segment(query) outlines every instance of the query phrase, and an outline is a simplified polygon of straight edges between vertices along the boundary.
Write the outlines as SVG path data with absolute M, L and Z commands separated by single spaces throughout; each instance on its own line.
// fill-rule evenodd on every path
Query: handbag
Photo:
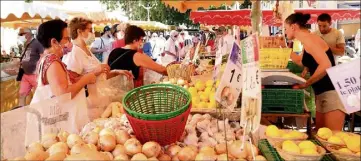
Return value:
M 98 52 L 100 53 L 94 53 L 95 57 L 101 62 L 103 61 L 103 52 Z M 100 36 L 101 41 L 101 45 L 99 49 L 103 49 L 104 46 L 105 48 L 105 45 L 103 40 Z
M 24 70 L 21 65 L 20 65 L 18 74 L 16 78 L 16 81 L 21 81 L 24 74 Z M 31 42 L 26 45 L 24 49 L 23 53 L 20 58 L 20 64 L 22 61 L 23 57 L 24 57 L 29 45 L 33 42 L 34 38 L 32 41 L 31 39 Z

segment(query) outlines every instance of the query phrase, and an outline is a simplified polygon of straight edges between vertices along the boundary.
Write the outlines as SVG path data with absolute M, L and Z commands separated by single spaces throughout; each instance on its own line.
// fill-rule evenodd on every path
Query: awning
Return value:
M 190 13 L 190 18 L 193 22 L 208 25 L 230 25 L 247 26 L 251 26 L 251 18 L 250 20 L 251 10 L 249 9 L 244 9 L 243 10 L 239 10 L 205 11 L 194 11 Z M 295 12 L 307 13 L 311 14 L 311 18 L 309 23 L 316 23 L 319 15 L 323 13 L 327 13 L 331 15 L 333 21 L 338 20 L 360 19 L 360 9 L 296 9 Z M 282 21 L 274 17 L 274 14 L 272 10 L 262 10 L 262 23 L 266 25 L 273 26 L 278 26 L 282 25 Z
M 166 6 L 173 7 L 179 11 L 179 12 L 183 13 L 190 9 L 194 11 L 198 10 L 198 8 L 202 7 L 207 9 L 208 8 L 211 6 L 215 6 L 218 7 L 222 5 L 222 4 L 231 5 L 236 1 L 234 0 L 221 0 L 215 1 L 197 0 L 181 0 L 177 1 L 173 0 L 162 0 L 162 1 Z
M 26 3 L 23 1 L 1 1 L 1 26 L 4 27 L 13 27 L 15 28 L 20 25 L 36 25 L 40 24 L 43 20 L 58 19 L 60 19 L 65 20 L 68 16 L 67 14 L 56 9 L 48 6 L 43 5 L 40 3 L 36 2 L 30 3 Z
M 129 24 L 137 26 L 145 30 L 169 30 L 170 28 L 169 26 L 159 22 L 153 21 L 128 21 Z
M 68 19 L 70 20 L 75 17 L 82 17 L 87 18 L 93 21 L 93 24 L 97 25 L 102 24 L 112 23 L 110 24 L 118 23 L 123 20 L 120 20 L 115 16 L 107 12 L 85 12 L 67 11 L 69 12 L 65 12 L 69 15 L 69 18 Z

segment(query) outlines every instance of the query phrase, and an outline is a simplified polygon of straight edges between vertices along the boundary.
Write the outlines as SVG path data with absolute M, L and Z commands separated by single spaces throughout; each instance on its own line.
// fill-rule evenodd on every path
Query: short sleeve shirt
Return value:
M 101 63 L 92 53 L 91 56 L 87 55 L 81 48 L 75 45 L 74 45 L 72 49 L 72 51 L 65 55 L 63 57 L 62 61 L 67 65 L 67 69 L 76 73 L 80 75 L 84 75 L 85 74 L 94 71 Z
M 318 35 L 331 47 L 335 47 L 337 43 L 338 44 L 345 44 L 345 40 L 344 36 L 341 31 L 338 30 L 334 28 L 332 28 L 330 32 L 326 34 L 321 34 L 319 30 L 318 30 L 314 33 Z
M 25 74 L 35 74 L 35 72 L 38 62 L 40 58 L 40 54 L 42 54 L 44 50 L 43 46 L 40 43 L 37 39 L 33 39 L 28 46 L 24 54 L 25 54 L 22 60 L 21 64 Z

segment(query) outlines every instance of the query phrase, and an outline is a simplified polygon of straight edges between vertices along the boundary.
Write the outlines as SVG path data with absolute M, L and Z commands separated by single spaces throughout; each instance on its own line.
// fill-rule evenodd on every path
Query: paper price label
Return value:
M 340 98 L 345 108 L 347 113 L 351 113 L 355 112 L 360 111 L 360 81 L 361 77 L 360 72 L 360 58 L 359 58 L 350 62 L 343 64 L 338 65 L 331 68 L 327 69 L 327 72 Z
M 242 90 L 242 65 L 240 47 L 235 43 L 234 43 L 225 68 L 219 87 L 217 88 L 216 95 L 216 100 L 222 104 L 222 106 L 226 107 L 232 111 L 235 106 L 238 98 Z
M 260 73 L 259 62 L 251 62 L 253 63 L 244 64 L 243 67 L 242 71 L 243 75 L 243 86 L 242 93 L 245 95 L 253 97 L 256 97 L 259 92 L 260 94 L 261 88 L 261 78 Z

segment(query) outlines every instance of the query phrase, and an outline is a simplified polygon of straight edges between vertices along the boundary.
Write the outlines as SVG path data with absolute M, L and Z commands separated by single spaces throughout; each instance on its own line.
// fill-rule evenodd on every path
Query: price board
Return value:
M 242 59 L 242 98 L 241 121 L 241 125 L 245 128 L 245 132 L 247 133 L 256 131 L 260 125 L 261 115 L 262 94 L 261 91 L 261 74 L 259 58 L 260 58 L 259 53 L 259 42 L 257 34 L 253 34 L 240 42 Z
M 242 90 L 242 60 L 240 48 L 236 43 L 233 43 L 233 46 L 228 58 L 228 60 L 220 83 L 215 95 L 216 99 L 222 106 L 226 107 L 230 110 L 233 110 L 236 104 L 238 98 Z
M 340 98 L 348 114 L 355 112 L 360 111 L 360 81 L 361 77 L 360 72 L 360 58 L 359 58 L 350 62 L 338 65 L 331 68 L 327 69 L 327 72 Z
M 276 36 L 262 36 L 264 37 L 259 37 L 259 40 L 260 48 L 286 48 L 287 46 L 286 47 L 286 42 L 284 37 Z

